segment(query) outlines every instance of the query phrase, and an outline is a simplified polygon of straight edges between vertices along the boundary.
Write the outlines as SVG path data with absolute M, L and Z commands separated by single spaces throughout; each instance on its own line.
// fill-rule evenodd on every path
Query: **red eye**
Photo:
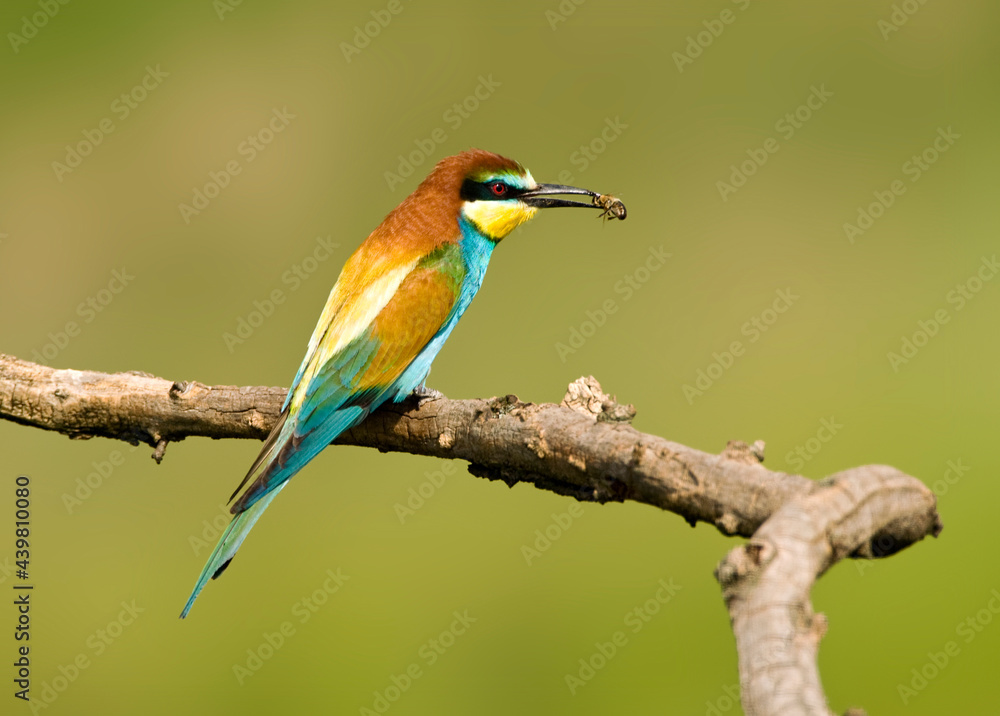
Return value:
M 507 187 L 504 183 L 500 182 L 494 182 L 491 187 L 493 193 L 497 196 L 504 196 L 507 191 Z

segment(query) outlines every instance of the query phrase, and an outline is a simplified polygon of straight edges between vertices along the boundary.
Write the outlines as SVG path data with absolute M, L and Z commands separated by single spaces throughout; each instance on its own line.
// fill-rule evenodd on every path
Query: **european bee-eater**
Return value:
M 417 189 L 389 214 L 349 258 L 333 288 L 284 403 L 280 417 L 233 497 L 250 481 L 250 485 L 231 507 L 234 517 L 204 567 L 180 616 L 185 617 L 210 577 L 215 579 L 225 570 L 256 521 L 289 479 L 344 431 L 356 425 L 385 401 L 400 401 L 416 391 L 422 393 L 431 364 L 480 287 L 495 245 L 516 227 L 534 216 L 539 208 L 564 207 L 614 208 L 613 215 L 623 219 L 626 211 L 617 199 L 568 185 L 538 184 L 519 163 L 484 150 L 472 150 L 441 160 Z M 588 204 L 562 198 L 557 195 L 586 195 L 592 199 Z

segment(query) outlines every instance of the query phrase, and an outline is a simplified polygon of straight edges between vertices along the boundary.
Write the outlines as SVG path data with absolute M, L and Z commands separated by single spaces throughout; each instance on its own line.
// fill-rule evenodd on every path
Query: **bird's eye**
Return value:
M 493 191 L 494 195 L 499 197 L 504 196 L 507 192 L 507 187 L 504 183 L 500 182 L 496 182 L 491 185 L 492 193 Z

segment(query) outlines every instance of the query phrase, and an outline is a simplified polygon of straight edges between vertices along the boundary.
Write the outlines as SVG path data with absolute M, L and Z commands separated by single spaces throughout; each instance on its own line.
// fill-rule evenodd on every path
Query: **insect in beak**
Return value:
M 598 218 L 615 218 L 621 220 L 625 220 L 627 213 L 626 208 L 622 201 L 615 196 L 601 194 L 592 196 L 592 201 L 595 206 L 603 210 Z

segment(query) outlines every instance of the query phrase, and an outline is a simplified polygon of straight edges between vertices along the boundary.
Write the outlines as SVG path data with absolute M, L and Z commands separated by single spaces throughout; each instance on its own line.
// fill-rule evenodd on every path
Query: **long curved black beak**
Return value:
M 601 195 L 592 191 L 566 185 L 550 184 L 539 184 L 536 188 L 521 194 L 517 198 L 530 206 L 541 208 L 566 207 L 600 208 L 593 201 L 586 203 L 557 198 L 553 198 L 553 195 L 567 194 L 572 195 L 585 195 L 593 199 Z

